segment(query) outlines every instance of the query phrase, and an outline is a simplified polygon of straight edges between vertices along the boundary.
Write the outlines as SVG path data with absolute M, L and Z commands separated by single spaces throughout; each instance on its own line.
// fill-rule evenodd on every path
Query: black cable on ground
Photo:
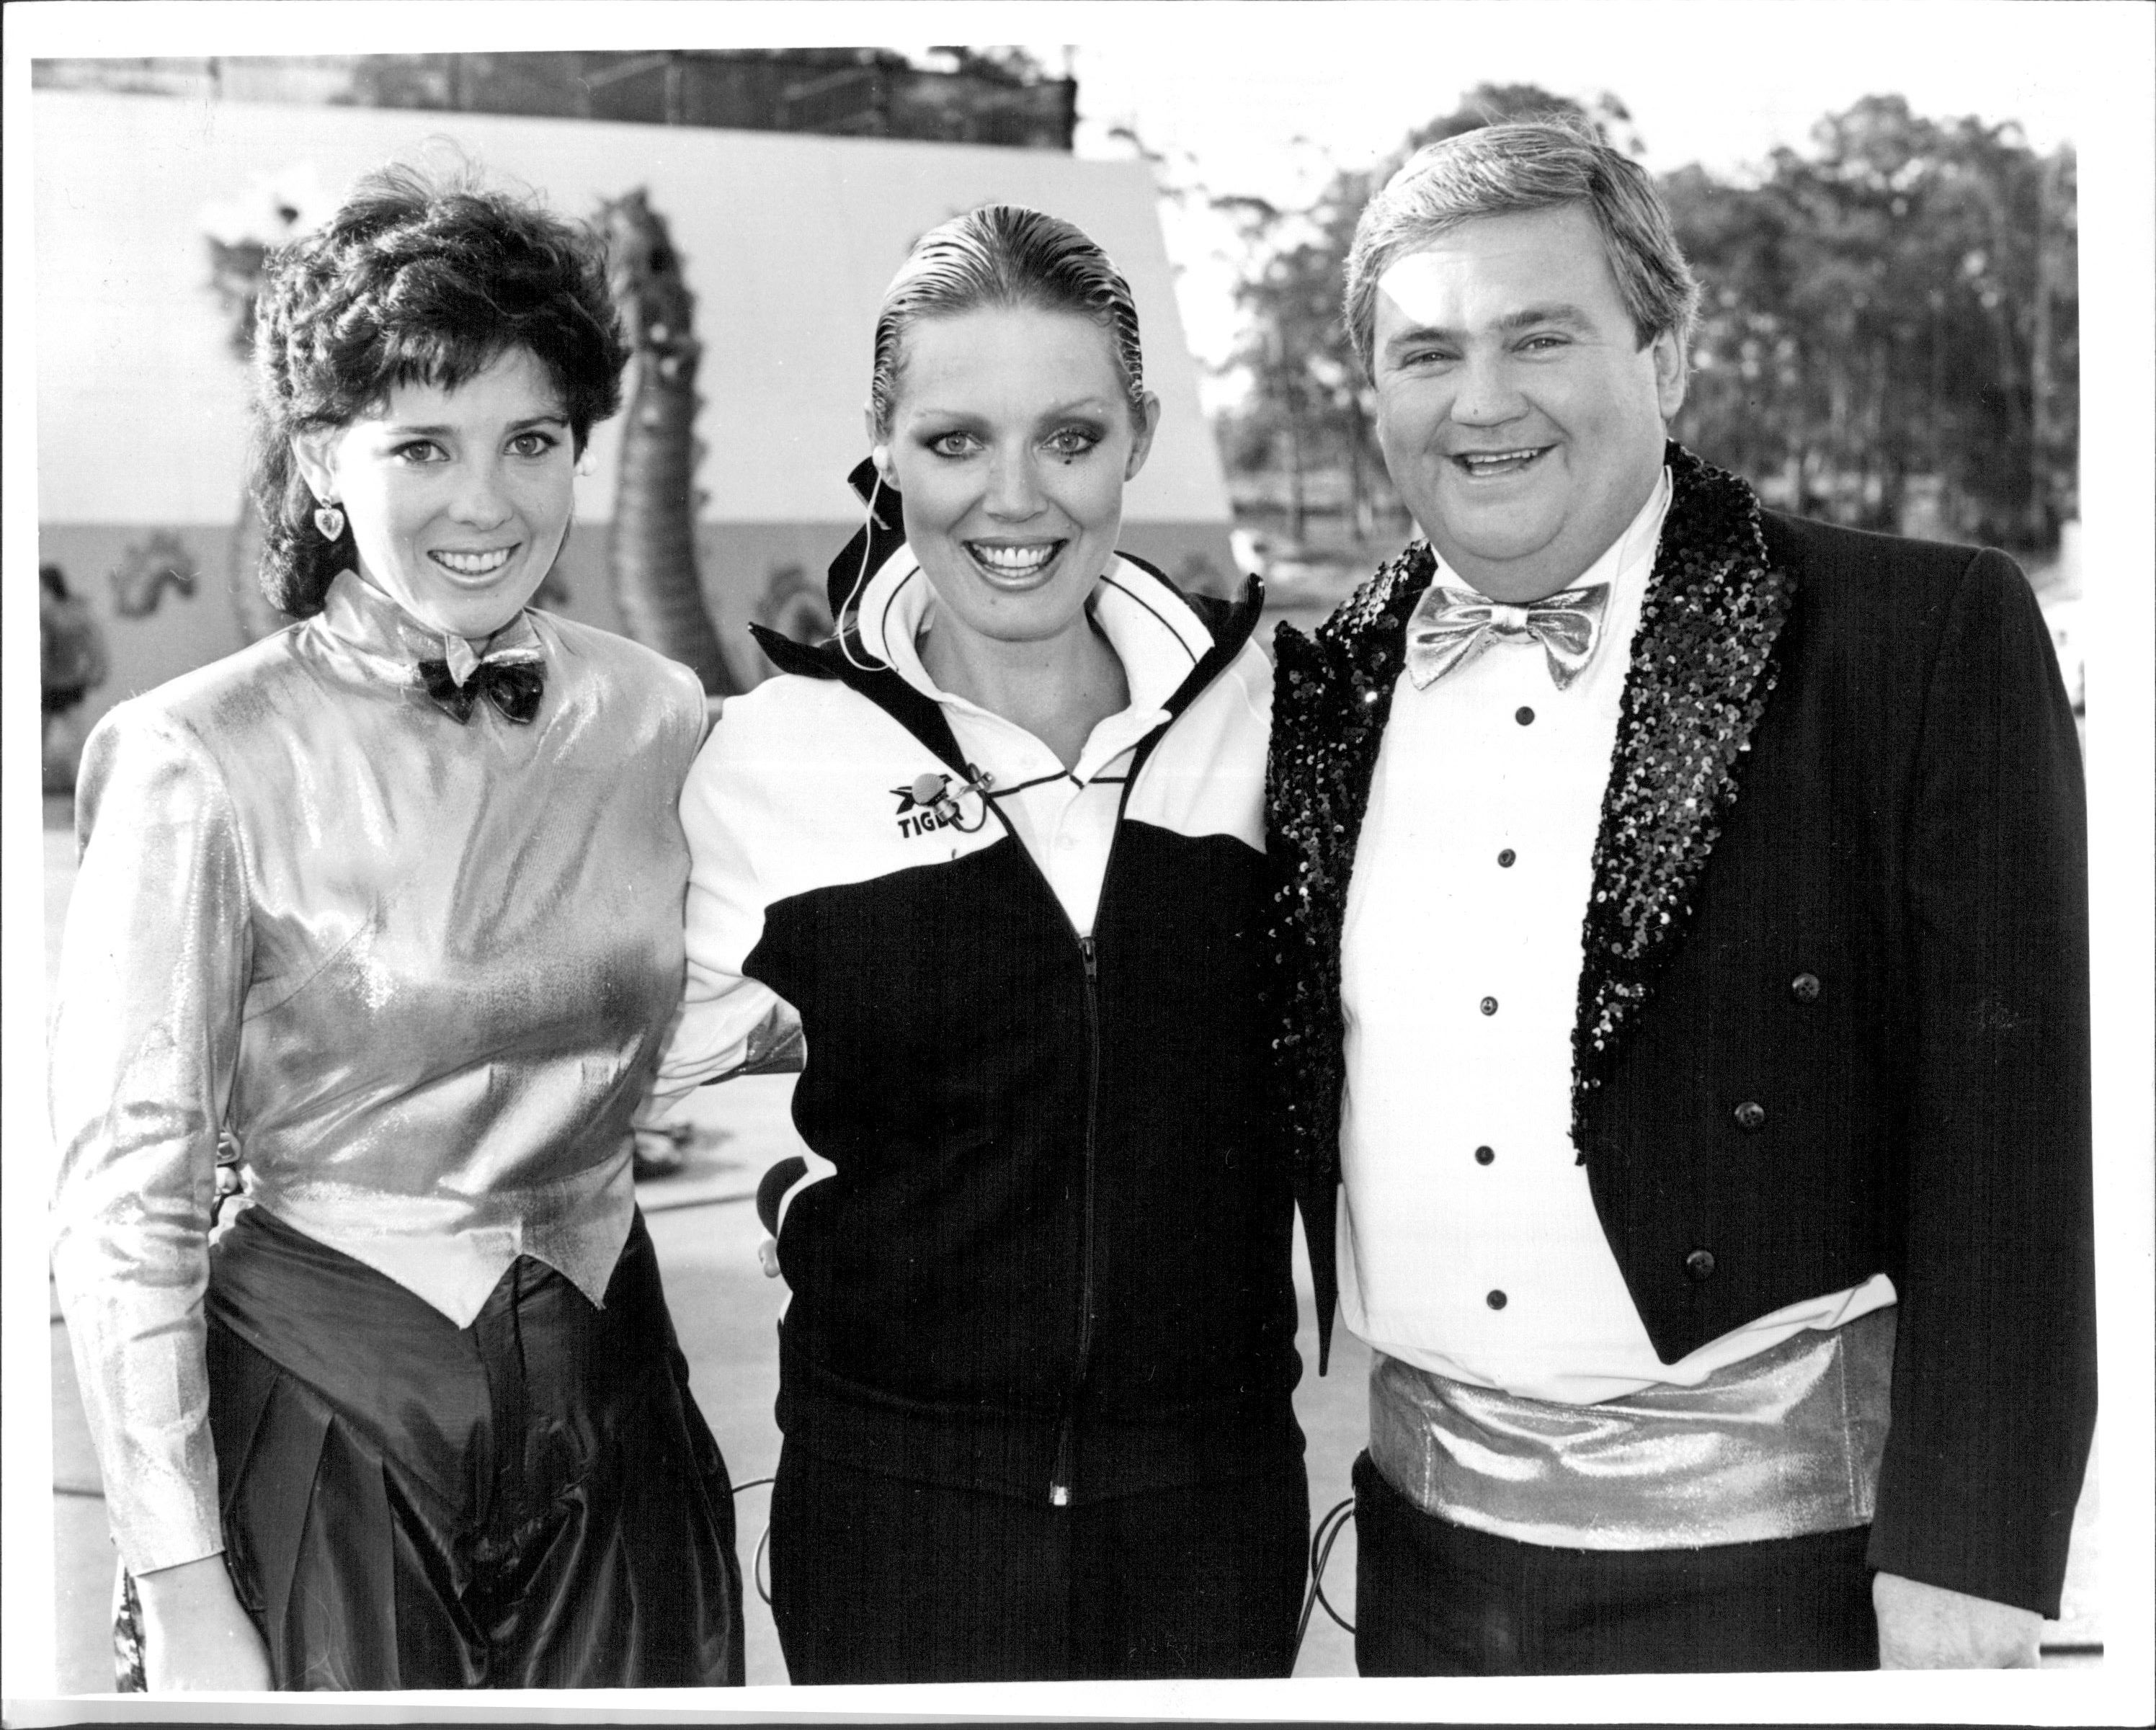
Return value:
M 1347 1525 L 1355 1517 L 1352 1497 L 1334 1511 L 1337 1516 L 1329 1532 L 1322 1533 L 1322 1545 L 1314 1566 L 1312 1589 L 1317 1600 L 1337 1625 L 1352 1636 L 1356 1631 L 1353 1625 L 1341 1616 L 1324 1594 L 1322 1581 L 1333 1546 Z
M 769 1523 L 767 1520 L 755 1551 L 752 1564 L 752 1579 L 763 1604 L 770 1606 L 772 1600 L 765 1574 L 765 1561 L 770 1533 Z M 767 1476 L 744 1481 L 732 1486 L 732 1493 L 737 1496 L 742 1491 L 775 1484 L 775 1476 Z
M 1310 1582 L 1300 1616 L 1291 1662 L 1291 1673 L 1297 1659 L 1315 1607 L 1322 1603 L 1329 1617 L 1352 1635 L 1353 1626 L 1340 1617 L 1323 1593 L 1322 1579 L 1337 1537 L 1353 1516 L 1353 1499 L 1352 1496 L 1330 1508 L 1314 1528 L 1311 1543 Z

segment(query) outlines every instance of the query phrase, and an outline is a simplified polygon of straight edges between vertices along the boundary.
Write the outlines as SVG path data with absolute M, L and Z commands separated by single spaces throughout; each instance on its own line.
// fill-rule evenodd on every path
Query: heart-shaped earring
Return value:
M 346 521 L 344 513 L 333 503 L 325 501 L 313 512 L 313 521 L 319 532 L 326 541 L 334 542 L 340 539 L 345 531 Z

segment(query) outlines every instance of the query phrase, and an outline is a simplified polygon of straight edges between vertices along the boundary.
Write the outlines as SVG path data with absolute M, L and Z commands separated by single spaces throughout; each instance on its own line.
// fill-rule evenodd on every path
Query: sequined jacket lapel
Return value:
M 1586 1117 L 1691 909 L 1691 898 L 1738 787 L 1737 768 L 1774 683 L 1774 649 L 1794 592 L 1791 577 L 1768 562 L 1756 498 L 1743 481 L 1670 444 L 1672 494 L 1634 644 L 1597 839 L 1573 1042 L 1573 1133 L 1584 1147 Z M 1337 1290 L 1332 1235 L 1343 1068 L 1339 948 L 1348 883 L 1404 648 L 1406 619 L 1435 573 L 1430 548 L 1417 540 L 1359 589 L 1309 639 L 1283 624 L 1276 634 L 1275 715 L 1267 819 L 1281 887 L 1272 933 L 1284 966 L 1276 1075 L 1316 1274 L 1323 1366 Z
M 1793 575 L 1768 563 L 1756 497 L 1745 482 L 1671 444 L 1668 456 L 1674 490 L 1634 643 L 1594 856 L 1592 888 L 1583 932 L 1584 961 L 1573 1034 L 1573 1137 L 1584 1160 L 1585 1117 L 1676 937 L 1692 912 L 1692 896 L 1738 788 L 1738 768 L 1777 679 L 1774 651 L 1794 591 Z

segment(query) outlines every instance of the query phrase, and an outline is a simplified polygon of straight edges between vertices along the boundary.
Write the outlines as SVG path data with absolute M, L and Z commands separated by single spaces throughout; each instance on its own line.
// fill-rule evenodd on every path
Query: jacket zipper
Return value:
M 1086 980 L 1089 1075 L 1081 1242 L 1083 1255 L 1081 1327 L 1070 1398 L 1061 1425 L 1050 1489 L 1050 1505 L 1067 1507 L 1071 1499 L 1073 1434 L 1077 1402 L 1088 1369 L 1094 1320 L 1095 1174 L 1101 1062 L 1097 956 L 1091 936 L 1077 936 Z M 878 693 L 873 682 L 834 664 L 837 655 L 811 650 L 759 625 L 750 629 L 782 671 L 807 673 L 847 684 L 907 730 L 948 766 L 973 774 L 932 704 L 901 681 L 903 699 Z M 1169 701 L 1167 723 L 1134 747 L 1101 882 L 1104 904 L 1130 792 L 1154 746 L 1171 731 L 1188 704 L 1229 670 L 1252 634 L 1259 608 L 1251 603 L 1247 621 L 1225 638 L 1215 636 L 1213 649 L 1193 670 L 1193 675 Z M 1054 904 L 1056 899 L 1045 872 L 1020 841 L 1017 850 Z M 992 799 L 988 805 L 1014 843 L 1016 832 Z M 927 716 L 914 711 L 925 704 Z
M 1061 1424 L 1050 1491 L 1050 1506 L 1068 1507 L 1071 1498 L 1072 1446 L 1076 1402 L 1087 1373 L 1093 1330 L 1095 1293 L 1094 1266 L 1096 1148 L 1100 1087 L 1101 1050 L 1097 955 L 1093 936 L 1086 933 L 1078 938 L 1085 978 L 1088 1069 L 1087 1104 L 1084 1145 L 1080 1327 L 1070 1404 Z
M 1072 1495 L 1074 1430 L 1078 1400 L 1088 1372 L 1094 1325 L 1096 1209 L 1095 1184 L 1101 1070 L 1101 1039 L 1097 952 L 1093 936 L 1076 934 L 1084 973 L 1088 1055 L 1088 1084 L 1084 1158 L 1080 1332 L 1069 1399 L 1060 1428 L 1049 1492 L 1051 1507 L 1069 1507 Z M 1102 879 L 1101 901 L 1105 904 L 1130 793 L 1152 750 L 1174 726 L 1185 705 L 1172 700 L 1167 723 L 1134 747 L 1125 780 Z M 1214 655 L 1219 658 L 1205 679 L 1207 686 L 1224 675 L 1250 637 L 1246 629 L 1228 645 L 1215 639 Z M 989 805 L 1053 903 L 1056 898 L 1045 871 L 1017 837 L 1008 819 L 991 799 Z M 937 754 L 957 767 L 964 758 L 937 749 Z M 1194 683 L 1185 687 L 1194 696 L 1200 688 Z

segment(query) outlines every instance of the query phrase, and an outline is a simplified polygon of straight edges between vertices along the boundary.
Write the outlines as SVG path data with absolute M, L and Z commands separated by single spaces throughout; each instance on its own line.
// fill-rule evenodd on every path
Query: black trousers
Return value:
M 1358 1548 L 1356 1630 L 1357 1668 L 1365 1676 L 1809 1671 L 1876 1668 L 1879 1656 L 1866 1552 L 1869 1527 L 1766 1542 L 1648 1552 L 1573 1549 L 1525 1544 L 1427 1515 L 1388 1485 L 1364 1452 L 1353 1466 Z
M 598 1308 L 562 1275 L 528 1257 L 514 1263 L 465 1329 L 385 1276 L 254 1209 L 244 1213 L 214 1247 L 208 1301 L 210 1401 L 228 1571 L 266 1640 L 275 1686 L 299 1689 L 661 1686 L 738 1683 L 742 1676 L 740 1585 L 730 1486 L 716 1446 L 689 1394 L 651 1245 L 639 1215 Z
M 1301 1460 L 1260 1475 L 1066 1507 L 895 1479 L 819 1459 L 788 1440 L 781 1454 L 770 1515 L 773 1609 L 791 1681 L 797 1684 L 1287 1676 L 1306 1565 L 1309 1504 Z

